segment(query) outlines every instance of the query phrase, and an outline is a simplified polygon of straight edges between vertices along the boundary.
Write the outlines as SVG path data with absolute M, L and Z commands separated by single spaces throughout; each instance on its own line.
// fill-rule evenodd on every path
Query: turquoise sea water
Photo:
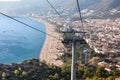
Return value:
M 0 17 L 0 63 L 6 64 L 17 63 L 24 61 L 22 60 L 30 59 L 34 57 L 35 58 L 39 58 L 40 52 L 43 46 L 45 39 L 46 35 L 42 33 L 30 28 L 23 25 L 17 22 L 5 17 Z M 45 25 L 40 23 L 41 22 L 38 22 L 34 20 L 27 18 L 19 17 L 15 17 L 15 18 L 32 26 L 34 26 L 34 27 L 43 31 L 45 31 Z

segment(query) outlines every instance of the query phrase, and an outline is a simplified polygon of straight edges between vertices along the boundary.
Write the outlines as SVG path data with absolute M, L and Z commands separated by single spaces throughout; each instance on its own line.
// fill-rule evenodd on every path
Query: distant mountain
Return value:
M 107 16 L 105 15 L 110 14 L 109 17 L 111 15 L 110 11 L 114 9 L 119 10 L 120 10 L 120 0 L 79 0 L 79 3 L 82 10 L 87 9 L 88 10 L 92 10 L 90 12 L 94 12 L 95 13 L 91 13 L 89 14 L 95 15 L 102 15 Z M 62 13 L 67 12 L 69 13 L 67 14 L 73 14 L 71 15 L 78 13 L 77 5 L 76 0 L 60 0 L 56 2 L 54 6 L 59 10 L 59 9 L 63 9 L 64 10 L 60 13 L 64 12 Z M 89 11 L 87 11 L 88 13 L 89 13 Z M 117 14 L 118 16 L 118 13 Z
M 120 7 L 120 0 L 79 0 L 80 6 L 82 9 L 89 8 L 89 9 L 100 10 L 98 9 L 103 10 L 111 9 L 115 8 Z M 76 4 L 76 0 L 60 0 L 55 4 L 58 6 L 63 5 L 62 6 L 64 7 L 62 8 L 73 8 L 77 7 Z M 60 7 L 58 7 L 58 8 L 59 8 Z M 71 10 L 72 10 L 73 9 L 71 9 Z
M 95 5 L 89 5 L 91 6 L 87 7 L 88 10 L 92 10 L 95 12 L 91 15 L 93 16 L 94 14 L 94 18 L 96 16 L 99 18 L 116 18 L 120 17 L 120 0 L 102 0 L 98 3 L 93 4 Z
M 76 6 L 77 6 L 76 0 L 56 0 L 55 2 L 56 6 L 62 6 L 64 8 L 70 8 Z M 102 0 L 79 0 L 80 5 L 82 9 L 90 6 L 101 1 Z M 50 1 L 51 0 L 49 0 L 49 1 Z
M 120 7 L 120 0 L 101 0 L 100 2 L 90 6 L 87 8 L 95 10 L 99 12 L 99 11 L 103 11 L 112 9 Z
M 103 3 L 104 1 L 106 5 L 108 2 L 108 6 L 105 6 L 109 9 L 120 7 L 120 0 L 104 0 L 106 1 L 103 0 Z

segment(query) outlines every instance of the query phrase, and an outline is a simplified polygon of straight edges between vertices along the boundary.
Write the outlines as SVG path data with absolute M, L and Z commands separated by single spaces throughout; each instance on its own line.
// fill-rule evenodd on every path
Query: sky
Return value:
M 43 2 L 43 3 L 46 2 L 46 0 L 0 0 L 0 2 L 17 2 L 18 1 L 26 2 L 27 1 L 27 2 L 34 2 L 35 1 Z M 49 0 L 50 2 L 54 2 L 55 0 Z M 57 1 L 57 0 L 56 0 Z
M 26 10 L 27 8 L 27 10 L 32 8 L 36 8 L 37 9 L 41 8 L 41 5 L 43 7 L 44 6 L 48 6 L 48 2 L 47 4 L 46 0 L 0 0 L 0 12 L 6 13 L 9 12 L 14 12 L 15 11 L 16 13 L 16 10 L 21 10 L 21 9 Z M 48 0 L 52 2 L 53 1 L 55 0 Z M 17 12 L 18 12 L 19 11 L 17 11 Z
M 5 8 L 3 9 L 14 8 L 12 9 L 17 8 L 21 6 L 22 7 L 23 6 L 24 7 L 29 5 L 34 7 L 35 6 L 41 6 L 45 4 L 46 2 L 46 0 L 0 0 L 0 9 L 3 8 L 1 9 Z M 48 0 L 52 2 L 53 1 L 55 0 Z
M 0 0 L 0 8 L 7 8 L 5 9 L 10 8 L 14 8 L 12 9 L 17 8 L 21 6 L 22 7 L 23 5 L 23 7 L 27 5 L 30 5 L 34 7 L 34 6 L 39 5 L 40 5 L 40 1 L 42 0 Z
M 0 0 L 0 2 L 13 2 L 20 1 L 22 0 Z
M 43 9 L 48 6 L 50 7 L 46 0 L 0 0 L 0 12 L 5 12 L 3 13 L 11 12 L 20 12 L 18 11 L 24 9 L 23 10 L 23 11 L 26 10 L 28 10 L 29 8 L 29 10 L 34 8 L 39 9 L 41 9 L 39 8 Z M 58 0 L 48 0 L 54 5 L 55 2 L 60 1 Z M 17 11 L 16 11 L 16 10 L 17 10 Z

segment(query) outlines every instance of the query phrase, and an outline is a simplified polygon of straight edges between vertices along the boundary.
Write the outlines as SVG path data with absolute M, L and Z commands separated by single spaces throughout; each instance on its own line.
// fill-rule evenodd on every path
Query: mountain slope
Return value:
M 95 4 L 90 6 L 89 9 L 92 9 L 99 12 L 101 11 L 110 10 L 111 9 L 120 7 L 120 1 L 118 0 L 101 0 L 101 2 Z
M 115 8 L 119 8 L 120 6 L 120 0 L 79 0 L 79 2 L 81 9 L 83 9 L 94 10 L 95 14 L 102 14 L 100 13 L 104 12 L 107 13 L 105 12 L 111 10 Z M 66 13 L 70 15 L 71 14 L 72 15 L 78 13 L 78 10 L 76 0 L 57 0 L 52 3 L 54 7 L 58 10 L 59 13 L 60 11 L 60 14 L 64 13 L 68 12 Z

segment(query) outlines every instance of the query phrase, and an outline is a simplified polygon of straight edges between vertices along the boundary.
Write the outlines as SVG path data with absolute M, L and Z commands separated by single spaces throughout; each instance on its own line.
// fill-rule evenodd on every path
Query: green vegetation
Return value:
M 14 73 L 16 75 L 18 75 L 20 73 L 19 70 L 15 70 Z
M 70 80 L 71 72 L 71 66 L 70 62 L 69 64 L 64 64 L 63 66 L 59 67 L 52 65 L 48 64 L 47 66 L 47 64 L 42 62 L 40 64 L 39 60 L 35 59 L 29 60 L 30 63 L 28 64 L 27 62 L 29 61 L 25 61 L 20 64 L 4 65 L 0 65 L 0 70 L 1 68 L 0 75 L 0 80 Z M 95 67 L 88 67 L 90 68 L 83 66 L 85 65 L 78 65 L 77 68 L 77 80 L 81 80 L 79 79 L 86 80 L 106 80 L 104 79 L 109 80 L 113 80 L 117 77 L 120 76 L 120 72 L 115 70 L 114 68 L 111 72 L 109 72 L 105 71 L 103 67 L 93 68 Z
M 23 71 L 22 74 L 23 77 L 25 77 L 29 74 L 25 71 Z
M 2 73 L 2 78 L 5 78 L 7 76 L 5 72 Z
M 22 62 L 23 63 L 18 64 L 6 65 L 0 64 L 0 80 L 70 80 L 71 74 L 71 56 L 72 58 L 71 51 L 71 44 L 64 44 L 67 50 L 67 52 L 64 52 L 64 54 L 61 58 L 65 64 L 60 67 L 54 66 L 55 65 L 46 64 L 46 62 L 39 62 L 39 60 L 37 59 L 32 58 L 31 60 L 27 60 Z M 76 74 L 77 80 L 115 80 L 115 78 L 120 76 L 120 71 L 115 70 L 117 69 L 112 69 L 112 71 L 110 72 L 105 71 L 103 67 L 97 67 L 96 63 L 98 62 L 97 59 L 99 60 L 99 56 L 101 61 L 102 60 L 103 60 L 105 56 L 105 55 L 95 53 L 94 50 L 90 49 L 88 45 L 87 44 L 81 45 L 82 44 L 77 44 L 76 48 L 77 57 L 76 55 L 77 60 L 76 69 L 77 70 Z M 85 58 L 84 60 L 85 54 L 84 56 L 83 51 L 84 49 L 88 49 L 88 58 L 87 65 L 83 64 L 85 63 Z M 63 37 L 66 38 L 76 37 L 73 35 L 64 34 Z M 92 58 L 94 57 L 93 61 L 91 62 L 88 61 L 91 59 Z M 118 56 L 119 56 L 119 54 L 117 54 L 113 57 Z M 89 64 L 92 63 L 93 65 Z M 57 32 L 57 29 L 56 30 Z

